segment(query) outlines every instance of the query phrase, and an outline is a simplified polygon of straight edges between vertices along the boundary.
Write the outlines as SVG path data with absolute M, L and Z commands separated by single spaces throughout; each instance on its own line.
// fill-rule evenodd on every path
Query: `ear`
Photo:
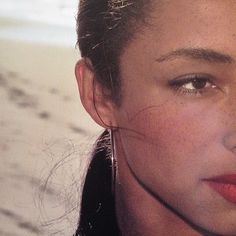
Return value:
M 114 104 L 111 99 L 106 96 L 104 92 L 104 89 L 100 83 L 96 80 L 96 76 L 93 69 L 92 64 L 89 59 L 84 58 L 77 62 L 75 69 L 75 73 L 79 89 L 81 101 L 84 107 L 96 123 L 105 128 L 116 127 L 116 122 L 114 116 Z

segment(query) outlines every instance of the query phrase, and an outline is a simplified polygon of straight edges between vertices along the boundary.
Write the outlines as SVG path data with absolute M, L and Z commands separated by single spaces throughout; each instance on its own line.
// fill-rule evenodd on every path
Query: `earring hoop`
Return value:
M 111 163 L 111 172 L 112 170 L 111 176 L 112 174 L 111 179 L 111 186 L 112 194 L 115 194 L 116 177 L 117 167 L 117 163 L 115 155 L 116 153 L 114 139 L 114 134 L 112 129 L 109 129 L 110 140 L 111 148 L 111 157 L 110 155 Z

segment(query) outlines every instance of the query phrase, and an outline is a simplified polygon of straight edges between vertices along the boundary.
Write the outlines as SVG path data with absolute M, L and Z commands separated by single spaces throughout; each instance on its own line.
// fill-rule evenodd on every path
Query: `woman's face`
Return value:
M 123 98 L 122 103 L 116 114 L 119 126 L 125 129 L 119 129 L 119 134 L 122 141 L 121 148 L 130 168 L 136 177 L 144 186 L 193 223 L 208 230 L 229 235 L 236 235 L 236 0 L 199 0 L 195 1 L 183 0 L 169 0 L 158 6 L 151 12 L 148 24 L 141 29 L 127 47 L 121 57 L 121 64 L 122 90 Z

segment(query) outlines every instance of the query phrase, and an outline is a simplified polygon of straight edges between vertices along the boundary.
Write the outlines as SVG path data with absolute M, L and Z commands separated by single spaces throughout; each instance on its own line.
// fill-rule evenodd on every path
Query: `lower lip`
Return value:
M 236 185 L 232 184 L 225 183 L 221 183 L 213 181 L 209 181 L 208 183 L 210 187 L 214 189 L 217 192 L 225 199 L 230 202 L 236 204 Z

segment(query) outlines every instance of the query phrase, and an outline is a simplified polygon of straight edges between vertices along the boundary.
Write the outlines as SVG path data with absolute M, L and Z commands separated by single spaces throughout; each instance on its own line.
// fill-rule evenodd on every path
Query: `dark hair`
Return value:
M 78 36 L 77 43 L 81 52 L 81 56 L 90 59 L 98 81 L 111 92 L 111 98 L 118 103 L 121 98 L 121 83 L 119 69 L 120 62 L 119 60 L 123 50 L 138 30 L 140 30 L 141 23 L 145 22 L 145 13 L 148 9 L 150 0 L 80 0 L 80 5 L 77 20 L 77 34 Z
M 81 56 L 90 60 L 98 82 L 110 92 L 110 97 L 117 105 L 121 100 L 121 83 L 119 67 L 120 63 L 120 57 L 123 51 L 140 27 L 145 21 L 145 13 L 150 7 L 150 0 L 80 0 L 80 6 L 77 21 L 77 30 L 78 38 L 77 42 L 81 52 Z M 110 135 L 105 131 L 98 140 L 86 177 L 83 190 L 79 225 L 77 230 L 75 236 L 112 236 L 119 236 L 119 231 L 115 211 L 115 201 L 111 186 L 112 184 L 112 172 L 110 156 L 106 137 Z
M 119 231 L 115 211 L 115 201 L 114 196 L 112 190 L 112 164 L 110 156 L 109 143 L 110 138 L 107 129 L 99 138 L 94 151 L 92 159 L 86 177 L 83 190 L 82 197 L 80 217 L 79 225 L 77 230 L 75 236 L 97 236 L 101 235 L 106 236 L 119 236 Z

